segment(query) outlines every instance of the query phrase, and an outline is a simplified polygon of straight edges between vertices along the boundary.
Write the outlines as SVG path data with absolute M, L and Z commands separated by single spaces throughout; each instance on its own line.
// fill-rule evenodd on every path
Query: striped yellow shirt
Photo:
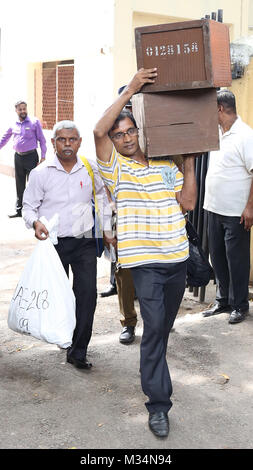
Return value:
M 98 161 L 99 170 L 104 181 L 117 201 L 117 223 L 118 257 L 119 264 L 126 268 L 151 263 L 169 263 L 185 261 L 188 257 L 188 241 L 185 229 L 185 219 L 176 198 L 176 193 L 182 189 L 183 175 L 172 160 L 153 159 L 149 161 L 149 166 L 143 165 L 129 158 L 118 154 L 114 148 L 109 162 Z

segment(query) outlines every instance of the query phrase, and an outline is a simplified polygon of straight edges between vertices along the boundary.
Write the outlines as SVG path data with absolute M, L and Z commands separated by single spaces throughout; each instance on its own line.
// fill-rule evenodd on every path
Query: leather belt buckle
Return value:
M 37 149 L 35 149 L 25 152 L 15 152 L 18 153 L 18 155 L 23 156 L 24 156 L 32 153 Z

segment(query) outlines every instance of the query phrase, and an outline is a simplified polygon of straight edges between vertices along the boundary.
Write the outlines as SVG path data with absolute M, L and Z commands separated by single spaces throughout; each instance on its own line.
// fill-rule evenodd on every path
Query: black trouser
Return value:
M 229 305 L 234 309 L 248 310 L 249 305 L 248 300 L 248 290 L 250 267 L 250 232 L 244 229 L 244 224 L 240 224 L 240 217 L 224 216 L 210 212 L 208 212 L 208 232 L 209 248 L 211 260 L 214 270 L 217 284 L 216 295 L 216 299 L 219 304 L 223 306 Z
M 140 309 L 143 320 L 143 331 L 140 354 L 140 362 L 141 380 L 143 392 L 150 400 L 145 404 L 149 412 L 163 411 L 168 412 L 172 405 L 171 399 L 172 389 L 172 385 L 169 371 L 166 359 L 167 346 L 169 334 L 174 322 L 184 293 L 186 282 L 186 262 L 181 262 L 177 263 L 159 263 L 143 265 L 139 267 L 131 268 L 131 270 L 136 292 L 140 305 Z
M 26 155 L 20 155 L 16 152 L 14 156 L 15 172 L 16 189 L 17 195 L 16 210 L 19 211 L 22 209 L 23 195 L 26 185 L 26 181 L 28 180 L 29 174 L 32 169 L 36 167 L 39 161 L 37 150 L 31 151 L 33 152 Z
M 86 356 L 87 348 L 91 337 L 94 314 L 96 306 L 97 293 L 96 284 L 96 269 L 97 265 L 96 250 L 96 244 L 94 239 L 68 237 L 64 238 L 58 238 L 58 243 L 55 247 L 59 255 L 67 275 L 69 274 L 69 267 L 70 265 L 73 273 L 73 290 L 76 300 L 76 327 L 73 335 L 72 344 L 67 354 L 77 359 L 84 359 Z

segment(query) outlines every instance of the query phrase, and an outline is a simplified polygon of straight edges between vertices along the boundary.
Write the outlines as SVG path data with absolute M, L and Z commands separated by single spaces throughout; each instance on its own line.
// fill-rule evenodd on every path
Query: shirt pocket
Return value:
M 34 134 L 34 132 L 32 128 L 33 127 L 27 127 L 29 126 L 25 127 L 24 132 L 24 136 L 27 138 L 32 138 Z

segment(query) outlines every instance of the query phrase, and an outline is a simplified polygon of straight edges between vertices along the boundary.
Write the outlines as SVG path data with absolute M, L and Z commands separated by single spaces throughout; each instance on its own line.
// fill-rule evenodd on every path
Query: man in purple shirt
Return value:
M 27 105 L 24 101 L 20 101 L 15 104 L 15 109 L 19 119 L 14 126 L 8 129 L 0 141 L 0 149 L 5 145 L 13 135 L 13 147 L 15 151 L 14 160 L 17 198 L 16 207 L 16 213 L 8 217 L 13 218 L 22 216 L 21 211 L 22 209 L 23 195 L 29 175 L 30 171 L 37 166 L 39 159 L 37 151 L 38 141 L 40 142 L 41 154 L 41 161 L 45 160 L 46 150 L 46 140 L 44 136 L 40 122 L 37 118 L 29 119 L 27 112 Z

